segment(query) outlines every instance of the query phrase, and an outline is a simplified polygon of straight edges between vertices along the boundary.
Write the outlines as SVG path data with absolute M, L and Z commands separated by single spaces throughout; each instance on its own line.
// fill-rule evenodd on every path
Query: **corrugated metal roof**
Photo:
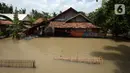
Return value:
M 0 21 L 2 19 L 3 20 L 6 18 L 0 17 Z
M 21 21 L 26 20 L 25 18 L 29 15 L 27 14 L 18 14 L 19 21 L 20 19 Z M 9 17 L 12 21 L 14 18 L 14 14 L 0 14 L 1 15 L 2 15 Z

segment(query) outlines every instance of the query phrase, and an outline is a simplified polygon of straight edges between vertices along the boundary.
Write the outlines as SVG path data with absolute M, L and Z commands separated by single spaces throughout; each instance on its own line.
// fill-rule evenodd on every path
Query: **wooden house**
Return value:
M 68 9 L 55 17 L 51 19 L 50 20 L 49 28 L 50 27 L 54 28 L 54 35 L 57 36 L 68 36 L 83 37 L 97 37 L 98 35 L 98 33 L 100 29 L 101 28 L 93 24 L 92 23 L 88 18 L 87 16 L 79 12 L 72 8 L 70 8 Z

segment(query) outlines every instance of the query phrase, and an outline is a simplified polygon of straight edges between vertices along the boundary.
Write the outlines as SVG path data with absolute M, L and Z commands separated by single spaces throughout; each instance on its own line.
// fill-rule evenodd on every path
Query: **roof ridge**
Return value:
M 77 12 L 78 12 L 78 11 L 71 7 L 69 8 L 56 16 L 49 20 L 50 21 L 54 19 L 64 13 L 71 9 Z
M 86 19 L 91 22 L 90 19 L 87 18 L 87 16 L 82 14 L 83 13 L 79 13 L 74 16 L 65 21 L 66 22 L 67 22 L 72 19 L 80 15 L 84 17 Z

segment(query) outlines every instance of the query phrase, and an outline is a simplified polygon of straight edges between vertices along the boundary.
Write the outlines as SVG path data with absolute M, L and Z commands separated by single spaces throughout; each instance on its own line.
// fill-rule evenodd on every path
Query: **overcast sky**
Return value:
M 22 8 L 26 8 L 28 14 L 31 10 L 31 9 L 35 9 L 39 11 L 43 11 L 53 13 L 51 12 L 55 12 L 59 13 L 60 10 L 63 11 L 69 8 L 70 7 L 72 7 L 78 11 L 83 11 L 87 13 L 91 12 L 100 7 L 101 5 L 101 0 L 97 0 L 99 1 L 97 3 L 96 0 L 0 0 L 0 2 L 2 2 L 6 3 L 10 5 L 11 4 L 15 7 Z

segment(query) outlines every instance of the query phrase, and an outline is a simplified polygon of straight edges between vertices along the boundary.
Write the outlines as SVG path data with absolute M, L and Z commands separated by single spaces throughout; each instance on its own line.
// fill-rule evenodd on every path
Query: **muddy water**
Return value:
M 99 65 L 95 65 L 80 63 L 67 62 L 63 61 L 56 60 L 52 59 L 55 57 L 59 57 L 61 55 L 67 57 L 76 57 L 78 53 L 78 57 L 83 58 L 89 58 L 93 57 L 92 53 L 95 52 L 100 52 L 107 53 L 109 52 L 104 50 L 105 45 L 106 46 L 109 46 L 116 47 L 119 45 L 125 45 L 129 47 L 130 47 L 130 43 L 128 42 L 116 42 L 112 40 L 107 39 L 103 39 L 81 38 L 38 38 L 30 40 L 26 40 L 14 41 L 9 38 L 7 39 L 0 40 L 0 59 L 9 59 L 28 60 L 35 60 L 36 62 L 36 67 L 35 69 L 19 68 L 0 68 L 0 73 L 115 73 L 114 69 L 115 70 L 119 69 L 120 68 L 116 65 L 115 65 L 113 60 L 104 60 L 104 64 Z M 113 51 L 108 51 L 110 52 L 121 54 L 121 52 L 112 50 Z

